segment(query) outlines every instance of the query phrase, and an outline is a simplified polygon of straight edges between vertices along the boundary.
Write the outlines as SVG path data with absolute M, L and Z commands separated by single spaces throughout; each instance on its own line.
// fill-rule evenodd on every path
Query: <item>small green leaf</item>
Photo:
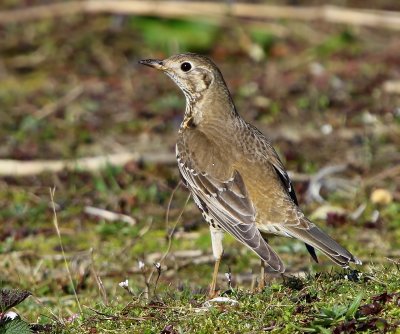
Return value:
M 362 294 L 357 295 L 349 307 L 345 315 L 346 319 L 349 319 L 353 318 L 359 307 L 362 299 L 363 298 L 363 294 L 361 293 Z
M 323 327 L 319 326 L 315 327 L 318 329 L 320 333 L 325 334 L 331 334 L 331 331 Z
M 211 47 L 219 30 L 218 25 L 208 23 L 208 21 L 176 19 L 161 19 L 153 17 L 141 17 L 135 16 L 130 20 L 130 24 L 133 29 L 138 32 L 145 42 L 147 44 L 159 50 L 162 49 L 166 52 L 171 53 L 171 45 L 178 45 L 181 50 L 190 50 L 199 52 L 203 52 Z
M 25 322 L 19 318 L 16 318 L 12 320 L 8 320 L 3 323 L 0 322 L 0 333 L 3 334 L 28 334 L 32 333 L 30 329 L 29 324 Z

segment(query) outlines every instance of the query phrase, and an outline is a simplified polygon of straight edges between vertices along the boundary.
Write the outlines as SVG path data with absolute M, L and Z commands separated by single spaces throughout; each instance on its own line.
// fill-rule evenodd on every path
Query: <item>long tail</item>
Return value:
M 357 264 L 363 264 L 360 260 L 351 254 L 350 252 L 340 245 L 328 235 L 316 226 L 307 220 L 307 224 L 303 224 L 309 226 L 309 228 L 303 228 L 296 226 L 285 226 L 285 230 L 292 236 L 319 250 L 332 260 L 335 263 L 343 267 L 348 267 L 350 262 Z

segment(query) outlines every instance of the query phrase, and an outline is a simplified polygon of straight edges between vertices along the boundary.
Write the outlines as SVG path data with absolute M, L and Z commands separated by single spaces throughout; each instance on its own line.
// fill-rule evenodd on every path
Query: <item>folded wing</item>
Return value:
M 255 211 L 249 197 L 241 175 L 234 169 L 231 170 L 225 159 L 218 152 L 207 139 L 199 134 L 196 138 L 196 145 L 203 141 L 202 145 L 208 145 L 208 155 L 203 157 L 198 157 L 187 148 L 196 146 L 186 142 L 194 138 L 182 136 L 178 142 L 176 147 L 179 170 L 187 186 L 190 190 L 196 203 L 201 210 L 206 212 L 214 221 L 217 226 L 234 236 L 239 241 L 247 246 L 251 249 L 273 269 L 279 272 L 284 272 L 285 268 L 282 262 L 278 256 L 262 237 L 255 223 Z

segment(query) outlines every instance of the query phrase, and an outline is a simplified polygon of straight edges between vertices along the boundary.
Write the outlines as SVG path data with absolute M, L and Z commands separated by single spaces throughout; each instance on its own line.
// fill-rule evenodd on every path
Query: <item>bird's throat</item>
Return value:
M 186 98 L 186 107 L 183 121 L 181 125 L 183 129 L 203 128 L 203 124 L 206 128 L 209 127 L 216 129 L 220 124 L 224 129 L 238 117 L 233 102 L 227 89 L 220 91 L 210 89 L 197 94 L 185 94 Z

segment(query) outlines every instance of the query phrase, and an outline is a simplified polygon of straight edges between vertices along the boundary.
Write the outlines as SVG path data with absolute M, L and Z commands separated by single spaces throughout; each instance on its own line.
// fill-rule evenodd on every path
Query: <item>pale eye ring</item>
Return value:
M 192 67 L 192 66 L 189 62 L 185 62 L 181 64 L 181 70 L 184 72 L 188 72 Z

